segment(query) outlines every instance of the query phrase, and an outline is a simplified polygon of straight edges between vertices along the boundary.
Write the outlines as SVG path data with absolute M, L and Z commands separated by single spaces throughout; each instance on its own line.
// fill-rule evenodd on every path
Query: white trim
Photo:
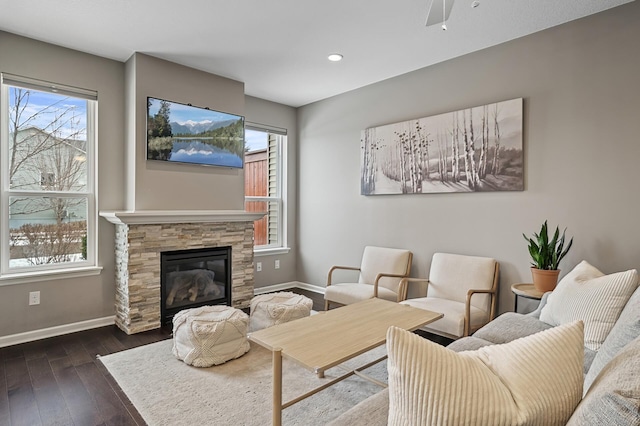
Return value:
M 284 283 L 267 286 L 264 287 L 254 288 L 254 295 L 256 295 L 273 292 L 286 290 L 297 287 L 297 282 L 287 282 L 289 283 Z
M 97 100 L 98 96 L 97 91 L 56 83 L 31 78 L 2 72 L 0 76 L 3 84 L 19 87 L 27 89 L 32 89 L 40 91 L 68 96 L 89 100 Z
M 0 348 L 38 340 L 78 332 L 115 324 L 115 316 L 110 316 L 101 318 L 94 319 L 42 329 L 0 337 Z
M 280 156 L 279 175 L 278 179 L 280 179 L 280 195 L 281 199 L 280 206 L 281 210 L 280 214 L 281 218 L 280 228 L 280 242 L 283 247 L 288 247 L 288 228 L 289 224 L 288 209 L 288 178 L 289 168 L 288 161 L 289 141 L 288 136 L 281 137 L 279 142 Z
M 9 211 L 4 209 L 4 203 L 8 203 L 8 196 L 5 195 L 9 188 L 9 172 L 8 167 L 3 166 L 3 159 L 8 158 L 9 148 L 7 143 L 1 143 L 5 140 L 9 139 L 9 114 L 3 112 L 8 111 L 9 107 L 8 93 L 9 91 L 8 87 L 1 82 L 3 74 L 0 73 L 0 230 L 9 230 Z M 10 239 L 7 237 L 3 237 L 0 242 L 0 276 L 9 269 L 10 245 Z
M 254 257 L 259 257 L 273 255 L 283 254 L 287 254 L 292 250 L 288 247 L 278 247 L 276 248 L 254 248 Z
M 116 224 L 157 224 L 180 223 L 199 223 L 253 221 L 260 219 L 266 214 L 263 212 L 247 212 L 243 210 L 141 210 L 137 211 L 100 211 L 100 215 L 110 222 Z
M 293 288 L 297 288 L 321 294 L 324 294 L 326 288 L 310 284 L 297 281 L 292 281 L 290 282 L 282 283 L 258 288 L 254 288 L 254 295 L 287 290 Z
M 297 282 L 297 283 L 296 287 L 305 290 L 321 294 L 324 294 L 325 292 L 326 287 L 323 287 L 306 283 L 301 282 Z
M 249 121 L 245 121 L 245 129 L 256 131 L 266 132 L 286 136 L 287 134 L 287 129 L 269 125 L 258 123 L 254 123 Z
M 99 161 L 98 156 L 98 104 L 97 100 L 87 103 L 88 112 L 87 123 L 87 141 L 86 152 L 87 164 L 86 168 L 87 178 L 87 184 L 91 189 L 87 202 L 87 230 L 86 247 L 87 261 L 92 265 L 98 265 L 98 199 L 98 165 Z
M 70 268 L 55 270 L 45 270 L 20 273 L 6 274 L 0 276 L 0 286 L 38 282 L 82 277 L 99 275 L 103 268 L 91 266 L 87 267 Z

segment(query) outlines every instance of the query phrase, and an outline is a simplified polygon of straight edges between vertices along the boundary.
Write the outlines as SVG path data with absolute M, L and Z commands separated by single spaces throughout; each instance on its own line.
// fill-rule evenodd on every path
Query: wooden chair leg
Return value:
M 327 300 L 325 300 L 325 306 L 324 310 L 327 311 L 329 310 L 329 301 Z

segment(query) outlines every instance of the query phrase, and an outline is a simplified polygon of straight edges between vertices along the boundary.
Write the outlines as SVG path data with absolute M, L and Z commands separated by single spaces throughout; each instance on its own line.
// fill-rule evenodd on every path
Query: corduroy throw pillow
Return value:
M 477 350 L 457 353 L 414 334 L 395 327 L 389 329 L 387 335 L 389 386 L 389 425 L 549 425 L 564 425 L 582 398 L 583 368 L 583 325 L 580 321 L 557 327 L 500 345 L 487 346 Z

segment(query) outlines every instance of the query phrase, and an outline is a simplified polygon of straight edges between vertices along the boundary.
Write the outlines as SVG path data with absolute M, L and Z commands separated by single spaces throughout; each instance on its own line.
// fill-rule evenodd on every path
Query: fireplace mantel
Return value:
M 159 224 L 182 223 L 203 223 L 255 221 L 263 217 L 267 213 L 261 212 L 249 212 L 242 210 L 139 210 L 135 211 L 102 211 L 98 214 L 103 217 L 111 223 L 128 225 L 133 224 Z

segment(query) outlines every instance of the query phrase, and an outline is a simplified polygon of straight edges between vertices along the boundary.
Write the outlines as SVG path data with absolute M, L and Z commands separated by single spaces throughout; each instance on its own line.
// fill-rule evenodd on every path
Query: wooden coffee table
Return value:
M 273 425 L 281 426 L 282 410 L 326 388 L 355 374 L 361 375 L 359 371 L 385 359 L 385 357 L 344 374 L 305 394 L 283 404 L 282 399 L 282 356 L 287 358 L 322 377 L 327 369 L 333 367 L 385 343 L 388 327 L 394 326 L 411 331 L 441 318 L 443 314 L 429 311 L 380 299 L 374 298 L 265 329 L 252 333 L 248 336 L 250 340 L 272 351 L 273 357 Z

